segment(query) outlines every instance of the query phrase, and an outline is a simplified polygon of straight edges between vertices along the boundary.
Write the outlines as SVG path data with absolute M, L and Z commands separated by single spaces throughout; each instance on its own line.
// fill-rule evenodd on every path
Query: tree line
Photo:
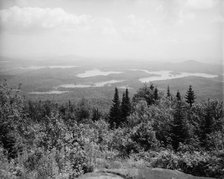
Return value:
M 118 90 L 116 86 L 115 90 L 114 97 L 112 101 L 112 105 L 110 109 L 109 116 L 109 121 L 111 128 L 115 128 L 120 127 L 126 123 L 127 123 L 127 117 L 131 114 L 132 106 L 130 98 L 128 89 L 126 89 L 122 96 L 122 102 L 120 102 Z M 135 103 L 141 100 L 145 100 L 149 106 L 150 105 L 155 104 L 159 99 L 160 98 L 158 88 L 151 84 L 150 84 L 149 88 L 145 83 L 144 87 L 140 88 L 133 98 L 133 103 Z M 195 102 L 196 96 L 193 90 L 191 85 L 190 85 L 188 90 L 186 93 L 185 98 L 186 104 L 187 102 L 191 108 L 194 102 Z M 175 98 L 179 105 L 181 106 L 181 102 L 182 100 L 180 92 L 179 93 L 179 89 L 176 94 L 176 98 Z M 171 96 L 169 85 L 167 88 L 167 93 L 166 97 L 169 99 L 172 99 L 172 94 Z

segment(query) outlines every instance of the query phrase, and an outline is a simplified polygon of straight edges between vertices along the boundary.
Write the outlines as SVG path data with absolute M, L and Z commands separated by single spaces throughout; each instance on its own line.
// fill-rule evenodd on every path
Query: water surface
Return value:
M 75 68 L 79 66 L 69 65 L 54 65 L 52 66 L 26 66 L 20 67 L 17 69 L 28 70 L 36 70 L 49 68 L 50 69 L 64 69 Z
M 117 83 L 123 82 L 125 80 L 111 80 L 107 81 L 93 83 L 85 84 L 66 84 L 60 85 L 56 88 L 60 87 L 65 88 L 83 88 L 98 87 L 111 86 L 112 84 Z
M 171 71 L 152 71 L 144 70 L 140 70 L 138 71 L 142 71 L 148 74 L 150 74 L 150 76 L 148 77 L 141 78 L 138 80 L 142 82 L 142 83 L 155 81 L 168 80 L 174 79 L 187 77 L 192 76 L 199 77 L 210 78 L 214 78 L 219 76 L 211 74 L 203 73 L 196 73 L 180 72 L 176 73 Z M 138 70 L 133 69 L 136 71 Z
M 52 91 L 41 92 L 35 91 L 33 92 L 29 92 L 29 94 L 41 95 L 48 94 L 60 94 L 67 93 L 70 91 L 65 91 L 52 90 Z
M 124 72 L 112 71 L 102 71 L 98 69 L 94 69 L 92 70 L 88 70 L 83 73 L 78 74 L 75 76 L 82 78 L 92 77 L 97 76 L 107 76 L 111 74 L 120 74 Z

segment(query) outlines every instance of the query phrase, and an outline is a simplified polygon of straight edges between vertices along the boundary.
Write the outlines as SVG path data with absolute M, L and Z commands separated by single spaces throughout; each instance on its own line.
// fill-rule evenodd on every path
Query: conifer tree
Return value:
M 207 150 L 208 150 L 214 147 L 214 138 L 212 138 L 212 134 L 213 136 L 215 132 L 219 131 L 223 131 L 224 128 L 223 108 L 223 103 L 221 102 L 220 104 L 220 102 L 208 99 L 208 101 L 204 104 L 203 109 L 204 112 L 199 125 L 200 127 L 200 138 L 201 146 L 205 147 L 206 149 Z M 223 136 L 222 138 L 224 139 Z M 223 132 L 222 133 L 224 134 Z
M 192 106 L 195 101 L 196 96 L 195 95 L 193 89 L 192 91 L 192 86 L 190 85 L 185 97 L 186 101 L 190 106 L 191 108 Z
M 157 86 L 154 91 L 154 99 L 157 100 L 159 99 L 158 95 L 158 91 Z
M 128 89 L 126 89 L 125 93 L 123 93 L 122 101 L 121 106 L 121 110 L 122 122 L 125 123 L 127 119 L 127 118 L 130 114 L 131 110 L 131 103 L 130 101 Z
M 181 101 L 181 96 L 179 90 L 178 90 L 176 95 L 176 99 L 179 101 Z
M 88 101 L 84 98 L 82 98 L 78 103 L 76 108 L 75 111 L 76 120 L 79 122 L 81 122 L 85 119 L 88 119 L 90 116 L 90 106 Z
M 153 91 L 154 89 L 154 87 L 153 83 L 151 83 L 149 88 Z
M 169 98 L 171 96 L 170 91 L 169 85 L 168 84 L 167 91 L 167 97 Z
M 184 117 L 185 116 L 183 108 L 183 105 L 181 101 L 179 101 L 176 105 L 175 110 L 174 108 L 173 118 L 173 122 L 171 124 L 171 136 L 173 149 L 176 150 L 178 149 L 180 143 L 185 143 L 189 135 L 189 133 L 188 129 L 187 124 Z
M 68 105 L 69 113 L 72 113 L 73 111 L 73 107 L 71 101 L 69 99 Z
M 94 108 L 92 111 L 92 121 L 97 121 L 101 118 L 101 114 L 98 109 L 99 108 Z
M 116 87 L 115 90 L 114 97 L 112 101 L 113 103 L 110 109 L 109 116 L 109 120 L 110 126 L 111 128 L 115 128 L 119 126 L 121 122 L 121 118 L 120 103 L 118 90 Z

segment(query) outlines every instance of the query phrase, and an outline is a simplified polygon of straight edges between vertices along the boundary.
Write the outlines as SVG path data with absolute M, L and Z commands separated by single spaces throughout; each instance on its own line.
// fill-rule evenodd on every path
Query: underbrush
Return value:
M 158 153 L 158 155 L 153 158 L 150 163 L 152 168 L 153 167 L 164 168 L 173 170 L 177 170 L 190 174 L 197 176 L 213 177 L 220 178 L 224 177 L 224 155 L 223 151 L 215 153 L 213 152 L 182 152 L 173 153 L 175 152 L 169 150 L 165 150 Z
M 132 154 L 126 158 L 115 157 L 109 160 L 107 159 L 97 159 L 97 162 L 95 166 L 98 169 L 128 169 L 135 168 L 139 169 L 144 168 L 161 168 L 173 170 L 177 170 L 182 172 L 196 176 L 212 177 L 219 178 L 224 178 L 224 151 L 214 152 L 200 152 L 196 151 L 192 152 L 187 151 L 185 152 L 175 152 L 171 150 L 162 150 L 160 151 L 153 151 L 141 152 L 136 154 Z
M 53 150 L 49 151 L 45 151 L 41 150 L 28 153 L 25 153 L 21 155 L 16 159 L 9 161 L 2 151 L 1 151 L 0 155 L 1 159 L 0 168 L 0 178 L 5 179 L 43 179 L 47 178 L 62 179 L 67 179 L 76 177 L 84 173 L 93 171 L 92 165 L 90 165 L 83 151 L 74 152 L 76 151 L 67 151 L 67 153 L 60 151 Z

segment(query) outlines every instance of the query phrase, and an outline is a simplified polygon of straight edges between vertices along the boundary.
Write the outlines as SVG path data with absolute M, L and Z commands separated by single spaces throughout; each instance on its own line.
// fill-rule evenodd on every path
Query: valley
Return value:
M 174 96 L 178 89 L 182 95 L 184 95 L 189 85 L 192 85 L 197 95 L 197 101 L 206 100 L 209 98 L 223 99 L 223 77 L 222 66 L 218 65 L 202 63 L 195 61 L 185 61 L 181 63 L 173 63 L 149 61 L 144 61 L 134 62 L 130 60 L 129 62 L 124 60 L 119 63 L 108 61 L 107 63 L 103 64 L 94 59 L 84 59 L 76 57 L 65 57 L 46 62 L 43 60 L 35 64 L 33 61 L 27 60 L 20 60 L 16 61 L 13 59 L 7 60 L 1 59 L 0 76 L 1 80 L 6 79 L 12 88 L 17 88 L 20 83 L 21 85 L 21 90 L 25 96 L 32 100 L 51 100 L 63 103 L 69 100 L 75 101 L 77 99 L 85 98 L 91 101 L 99 100 L 99 103 L 110 104 L 114 88 L 116 87 L 122 91 L 126 88 L 128 88 L 131 96 L 135 93 L 137 89 L 144 85 L 144 83 L 153 83 L 161 92 L 165 93 L 169 84 L 171 91 Z M 61 63 L 62 59 L 65 59 L 63 64 Z

